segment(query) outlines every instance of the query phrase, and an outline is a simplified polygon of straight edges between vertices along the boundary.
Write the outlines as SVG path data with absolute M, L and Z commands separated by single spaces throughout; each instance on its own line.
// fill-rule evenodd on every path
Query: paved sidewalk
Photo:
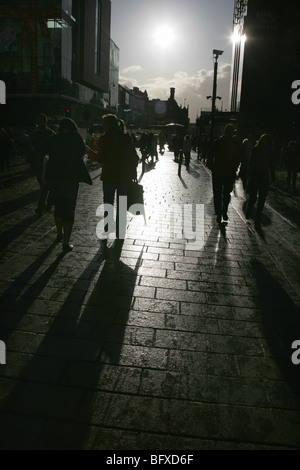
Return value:
M 218 227 L 213 209 L 210 173 L 193 154 L 189 173 L 183 165 L 180 178 L 171 152 L 166 152 L 153 169 L 145 173 L 142 179 L 145 191 L 146 226 L 142 216 L 128 215 L 128 232 L 122 247 L 111 243 L 106 255 L 95 234 L 100 218 L 96 212 L 103 199 L 98 167 L 91 170 L 94 186 L 81 185 L 72 240 L 74 251 L 63 256 L 61 246 L 54 243 L 56 237 L 52 213 L 37 219 L 34 214 L 38 192 L 34 178 L 20 169 L 1 190 L 1 298 L 0 339 L 6 344 L 6 365 L 0 364 L 1 384 L 0 449 L 98 449 L 111 450 L 300 449 L 300 366 L 292 363 L 292 342 L 300 339 L 300 233 L 295 216 L 299 210 L 295 205 L 287 215 L 275 205 L 276 191 L 272 192 L 264 213 L 263 233 L 258 234 L 243 215 L 244 194 L 238 181 L 229 211 L 229 223 Z M 174 232 L 187 234 L 190 216 L 181 221 L 181 210 L 184 204 L 204 204 L 203 239 L 199 237 L 197 251 L 181 236 L 174 239 Z

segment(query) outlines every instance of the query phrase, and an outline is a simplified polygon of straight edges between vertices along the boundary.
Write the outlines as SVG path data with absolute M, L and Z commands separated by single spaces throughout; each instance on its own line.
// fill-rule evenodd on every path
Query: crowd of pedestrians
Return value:
M 98 162 L 101 167 L 101 179 L 103 187 L 104 204 L 112 206 L 117 201 L 116 221 L 111 220 L 112 214 L 108 211 L 103 212 L 106 223 L 104 227 L 104 239 L 115 229 L 116 237 L 123 240 L 125 223 L 120 223 L 120 218 L 125 217 L 119 210 L 118 198 L 127 195 L 129 181 L 137 180 L 137 168 L 139 157 L 136 148 L 139 148 L 143 166 L 159 161 L 158 152 L 163 156 L 166 143 L 174 154 L 174 162 L 184 165 L 189 172 L 192 149 L 196 149 L 192 135 L 180 133 L 169 136 L 163 131 L 158 135 L 151 132 L 141 132 L 138 137 L 127 133 L 124 122 L 113 114 L 103 116 L 100 137 L 93 141 L 92 149 L 89 145 L 90 141 L 83 140 L 74 121 L 68 118 L 63 119 L 55 132 L 48 125 L 48 117 L 44 114 L 40 114 L 37 119 L 36 128 L 29 138 L 30 162 L 40 190 L 38 202 L 35 212 L 39 217 L 54 206 L 54 219 L 57 231 L 56 242 L 62 242 L 62 251 L 71 251 L 73 246 L 70 242 L 74 221 L 75 211 L 79 186 L 81 182 L 91 185 L 92 181 L 83 158 L 87 153 L 91 160 Z M 257 206 L 254 216 L 256 229 L 260 228 L 263 210 L 270 186 L 275 180 L 275 156 L 271 136 L 263 133 L 257 140 L 251 132 L 239 144 L 234 126 L 230 124 L 225 126 L 223 134 L 209 145 L 202 135 L 198 150 L 198 158 L 211 170 L 213 198 L 216 219 L 219 224 L 228 221 L 228 209 L 236 179 L 240 177 L 247 199 L 245 214 L 247 219 L 252 218 L 256 202 Z M 283 161 L 287 172 L 286 185 L 295 193 L 300 161 L 298 148 L 295 141 L 290 141 L 283 152 Z M 0 133 L 0 145 L 1 171 L 10 170 L 10 158 L 14 150 L 13 137 L 2 127 Z M 119 234 L 119 227 L 123 227 L 123 231 Z
M 157 135 L 156 135 L 152 132 L 147 133 L 145 132 L 141 134 L 139 144 L 140 152 L 141 150 L 142 161 L 144 164 L 148 164 L 157 162 L 159 160 L 158 153 L 158 148 L 157 150 L 158 142 Z M 161 139 L 160 142 L 160 152 L 162 152 L 163 145 Z
M 111 220 L 106 223 L 105 228 L 106 236 L 115 229 L 117 238 L 124 239 L 124 233 L 118 234 L 120 216 L 118 200 L 120 196 L 127 195 L 128 182 L 137 179 L 136 169 L 139 159 L 131 137 L 126 132 L 124 122 L 111 114 L 104 116 L 102 120 L 103 133 L 98 140 L 96 149 L 89 148 L 82 138 L 74 121 L 69 118 L 63 118 L 55 134 L 47 125 L 48 121 L 46 115 L 42 114 L 38 117 L 37 126 L 30 139 L 31 153 L 31 165 L 40 188 L 40 195 L 36 212 L 39 217 L 47 210 L 54 206 L 54 219 L 57 231 L 56 242 L 62 242 L 62 251 L 67 252 L 72 250 L 73 246 L 70 242 L 74 221 L 79 186 L 81 182 L 91 185 L 92 181 L 84 161 L 84 157 L 88 152 L 93 156 L 93 160 L 99 162 L 102 168 L 101 179 L 103 187 L 104 204 L 113 206 L 116 194 L 117 202 L 117 214 L 116 221 Z M 111 215 L 111 211 L 104 211 L 104 218 L 108 219 Z
M 255 228 L 260 232 L 263 210 L 270 186 L 275 184 L 276 154 L 271 136 L 265 132 L 256 139 L 251 132 L 239 143 L 233 125 L 226 125 L 222 136 L 213 142 L 204 161 L 212 173 L 212 183 L 215 213 L 219 222 L 228 220 L 228 207 L 235 184 L 236 179 L 240 178 L 247 198 L 245 210 L 245 215 L 247 219 L 254 217 Z M 292 193 L 296 193 L 296 184 L 297 174 L 300 169 L 300 153 L 295 141 L 290 141 L 283 152 L 283 164 L 287 172 L 286 186 L 288 190 L 292 188 Z M 257 202 L 255 214 L 254 207 Z

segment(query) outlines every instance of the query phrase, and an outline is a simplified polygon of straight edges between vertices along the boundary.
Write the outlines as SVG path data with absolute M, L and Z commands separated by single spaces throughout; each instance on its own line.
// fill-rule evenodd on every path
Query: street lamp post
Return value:
M 216 109 L 215 105 L 216 99 L 222 99 L 216 95 L 217 91 L 217 79 L 218 61 L 218 57 L 223 54 L 223 51 L 213 49 L 214 64 L 214 68 L 213 89 L 213 93 L 211 98 L 212 100 L 211 121 L 210 138 L 210 142 L 214 141 L 213 140 L 214 134 L 215 114 Z

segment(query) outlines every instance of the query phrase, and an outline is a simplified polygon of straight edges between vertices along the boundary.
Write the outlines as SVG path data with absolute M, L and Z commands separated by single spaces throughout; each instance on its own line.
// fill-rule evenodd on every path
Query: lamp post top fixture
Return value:
M 213 51 L 213 55 L 214 55 L 217 60 L 218 58 L 218 57 L 222 55 L 224 51 L 214 49 Z

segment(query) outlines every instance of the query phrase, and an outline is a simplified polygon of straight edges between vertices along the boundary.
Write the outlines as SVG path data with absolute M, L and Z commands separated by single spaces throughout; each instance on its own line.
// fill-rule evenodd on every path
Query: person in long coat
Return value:
M 215 213 L 217 216 L 217 222 L 221 223 L 222 219 L 227 222 L 228 218 L 228 208 L 231 198 L 231 193 L 233 189 L 236 174 L 239 164 L 238 152 L 236 143 L 233 137 L 234 132 L 234 128 L 231 124 L 226 125 L 222 136 L 218 139 L 214 141 L 208 155 L 207 162 L 207 166 L 212 172 L 213 197 L 214 203 Z
M 252 151 L 248 166 L 248 171 L 247 190 L 249 197 L 247 204 L 246 215 L 247 220 L 251 217 L 254 206 L 257 200 L 257 206 L 255 218 L 255 225 L 259 230 L 261 223 L 262 213 L 270 186 L 270 182 L 274 183 L 275 177 L 275 164 L 272 140 L 268 134 L 262 134 Z
M 57 242 L 63 241 L 63 251 L 69 251 L 73 249 L 73 245 L 69 243 L 73 228 L 79 184 L 81 182 L 91 185 L 92 181 L 83 159 L 86 152 L 86 147 L 82 138 L 74 121 L 68 118 L 66 118 L 61 121 L 57 134 L 50 138 L 49 147 L 49 160 L 47 164 L 45 177 L 50 189 L 51 197 L 54 203 L 55 208 L 54 213 L 54 218 L 57 230 Z
M 120 212 L 119 198 L 122 196 L 127 196 L 129 182 L 137 179 L 137 167 L 139 159 L 135 147 L 129 134 L 127 134 L 124 122 L 113 114 L 104 115 L 102 121 L 104 134 L 99 138 L 98 145 L 98 152 L 94 157 L 102 166 L 101 180 L 103 184 L 103 197 L 104 203 L 113 207 L 116 193 L 117 197 L 117 206 L 116 223 L 112 220 L 111 211 L 105 211 L 105 216 L 109 222 L 104 226 L 105 233 L 114 232 L 113 227 L 115 227 L 116 238 L 124 239 L 125 235 L 126 215 L 126 211 Z

